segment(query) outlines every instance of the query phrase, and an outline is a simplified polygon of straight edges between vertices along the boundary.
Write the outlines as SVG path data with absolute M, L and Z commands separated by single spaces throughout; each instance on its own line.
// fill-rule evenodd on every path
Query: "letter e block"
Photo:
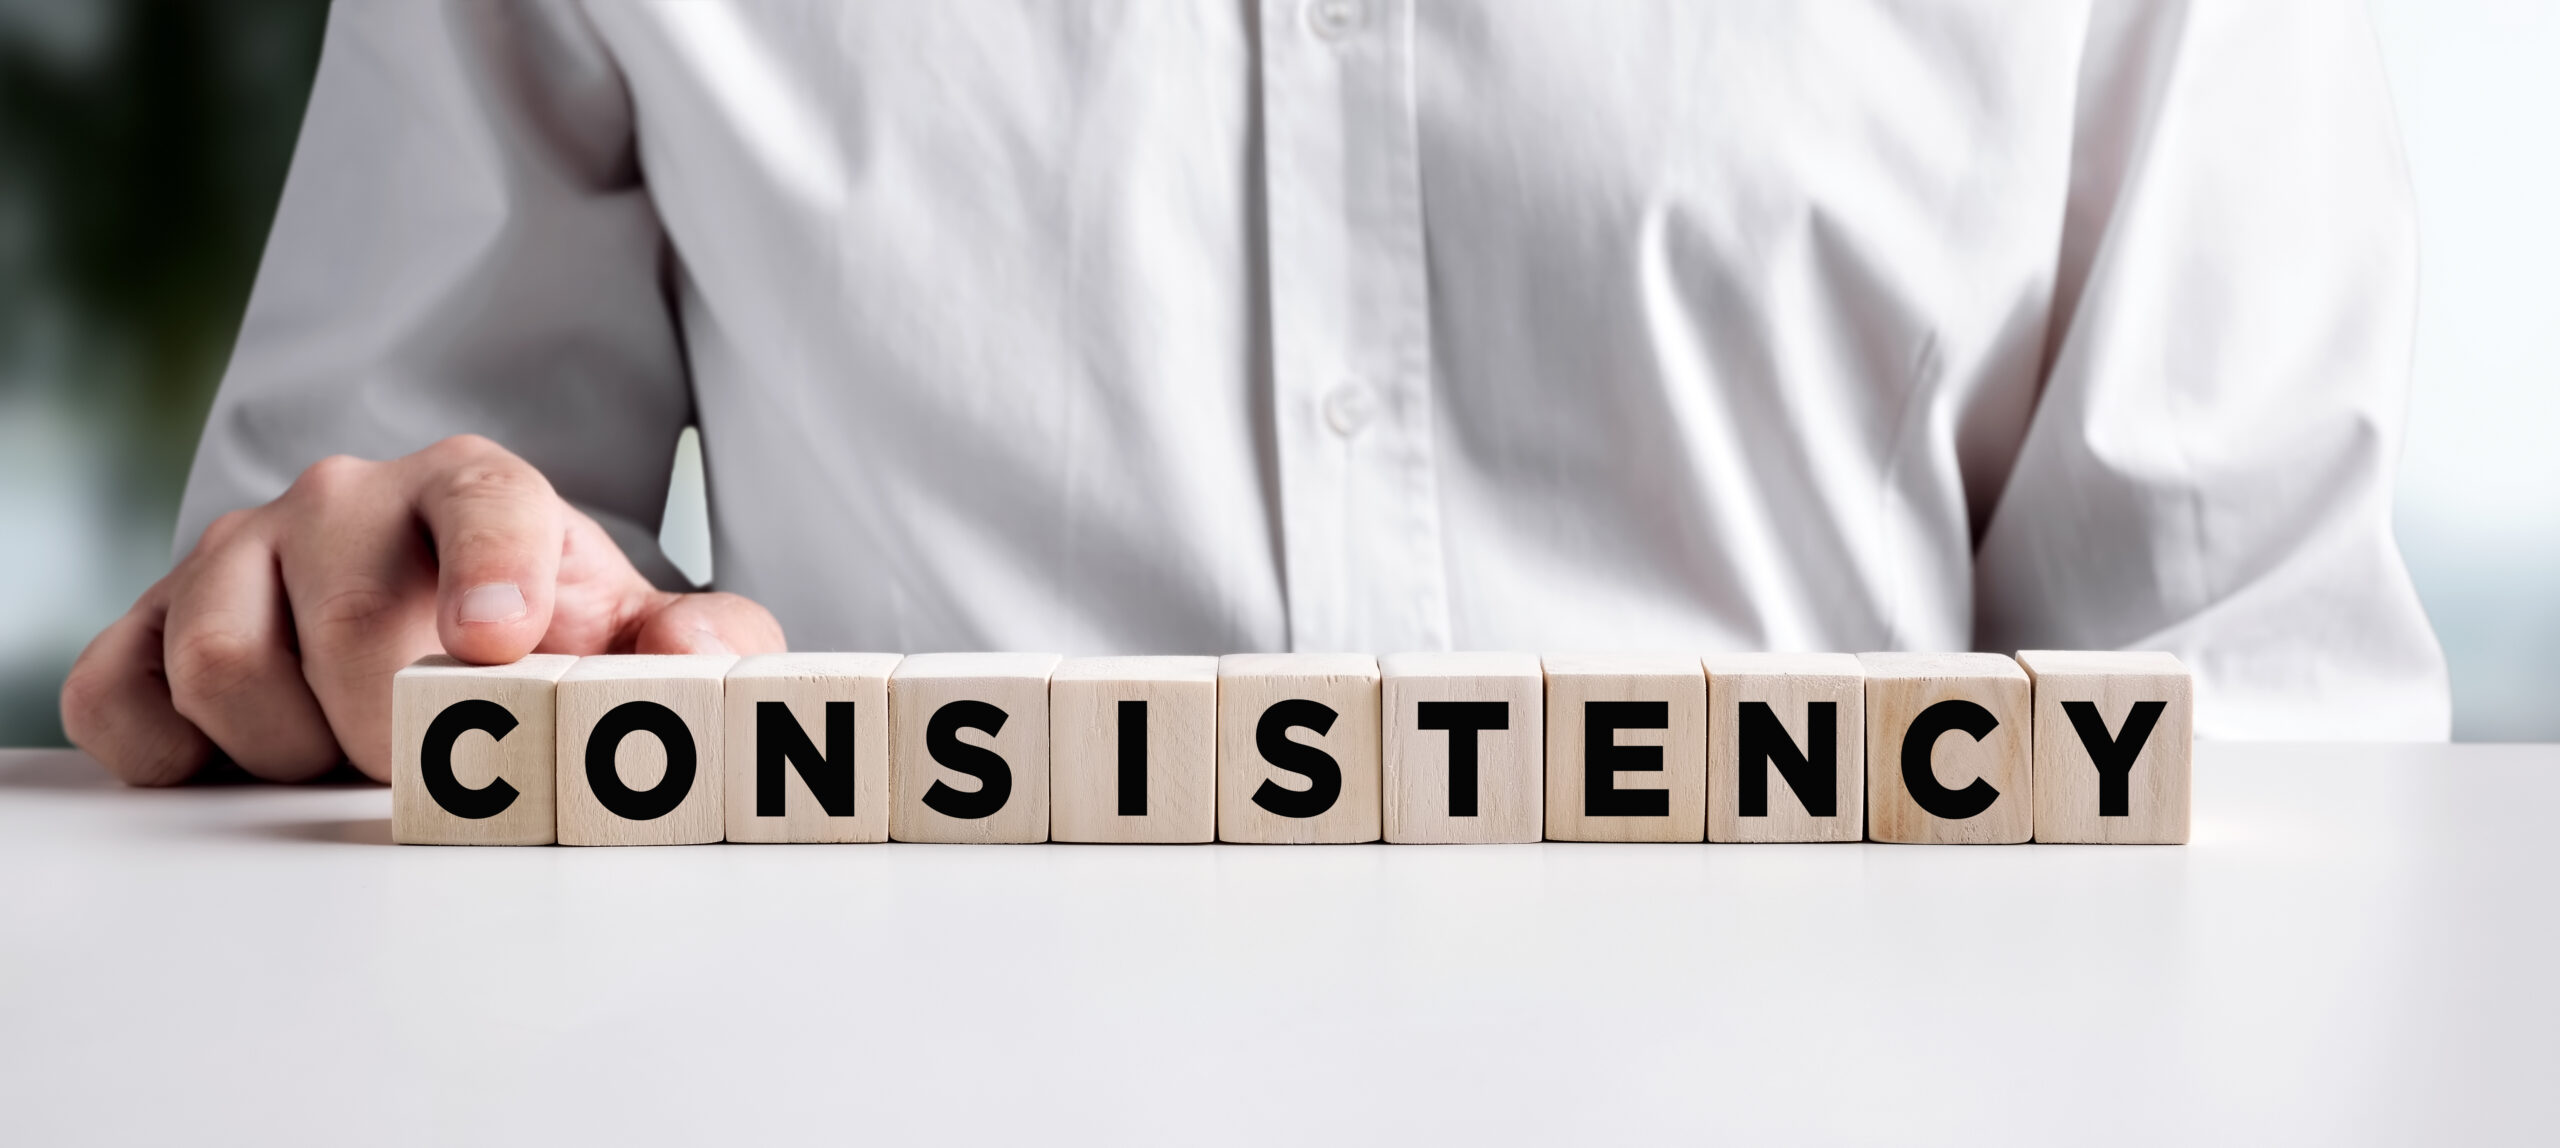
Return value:
M 1710 703 L 1708 766 L 1708 840 L 1718 842 L 1856 842 L 1864 838 L 1867 759 L 1865 713 L 1866 681 L 1859 658 L 1847 654 L 1739 653 L 1705 657 Z
M 567 845 L 656 845 L 712 843 L 724 839 L 724 677 L 738 659 L 725 655 L 615 655 L 583 658 L 560 679 L 557 695 L 559 841 Z
M 1232 654 L 1219 659 L 1218 837 L 1220 841 L 1271 844 L 1317 844 L 1379 841 L 1382 827 L 1378 664 L 1371 656 L 1350 654 Z
M 2184 844 L 2189 838 L 2193 689 L 2189 671 L 2174 655 L 2164 652 L 2021 651 L 2016 658 L 2031 678 L 2034 700 L 2034 759 L 2035 839 L 2040 842 L 2138 844 Z
M 1063 842 L 1136 843 L 1202 843 L 1214 840 L 1216 825 L 1217 658 L 1163 656 L 1075 658 L 1062 662 L 1051 677 L 1051 839 Z
M 890 793 L 888 678 L 902 658 L 894 654 L 838 653 L 789 653 L 746 657 L 730 669 L 725 685 L 725 838 L 732 842 L 789 843 L 849 843 L 886 841 L 889 833 Z
M 1544 680 L 1539 658 L 1526 653 L 1420 652 L 1391 655 L 1381 660 L 1383 835 L 1387 842 L 1406 844 L 1529 843 L 1543 837 Z
M 394 675 L 392 839 L 401 844 L 543 845 L 555 842 L 554 715 L 556 682 L 579 660 L 571 656 L 534 654 L 507 666 L 474 666 L 440 654 L 425 657 Z
M 2030 687 L 2025 673 L 2012 659 L 1994 654 L 1875 653 L 1859 655 L 1866 677 L 1868 829 L 1876 842 L 1931 844 L 2011 844 L 2029 841 L 2033 831 Z
M 1698 842 L 1705 838 L 1707 688 L 1699 660 L 1685 655 L 1552 655 L 1545 658 L 1545 837 L 1551 841 Z
M 1036 843 L 1048 840 L 1050 817 L 1050 679 L 1060 656 L 1040 653 L 939 653 L 908 656 L 889 678 L 893 802 L 889 832 L 895 841 L 970 844 Z

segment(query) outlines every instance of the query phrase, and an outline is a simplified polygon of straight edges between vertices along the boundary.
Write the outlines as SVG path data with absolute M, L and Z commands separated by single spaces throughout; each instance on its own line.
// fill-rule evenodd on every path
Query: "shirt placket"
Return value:
M 1260 47 L 1275 415 L 1291 646 L 1299 650 L 1445 650 L 1450 641 L 1434 450 L 1429 319 L 1414 88 L 1414 15 L 1410 0 L 1262 0 Z

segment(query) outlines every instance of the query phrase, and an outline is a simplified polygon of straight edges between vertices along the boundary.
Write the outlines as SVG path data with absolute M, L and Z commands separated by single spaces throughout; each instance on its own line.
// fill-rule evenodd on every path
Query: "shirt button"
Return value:
M 1358 31 L 1364 16 L 1363 6 L 1358 0 L 1309 0 L 1305 8 L 1305 17 L 1313 33 L 1320 38 L 1330 41 L 1342 39 Z
M 1372 388 L 1356 380 L 1339 384 L 1326 394 L 1322 404 L 1325 421 L 1337 433 L 1347 438 L 1358 435 L 1376 414 L 1376 399 Z

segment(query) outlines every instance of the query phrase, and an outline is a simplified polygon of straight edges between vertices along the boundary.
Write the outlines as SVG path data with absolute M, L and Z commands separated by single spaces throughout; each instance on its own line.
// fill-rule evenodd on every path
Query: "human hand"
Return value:
M 278 500 L 217 518 L 189 555 L 86 647 L 62 687 L 62 720 L 71 739 L 129 785 L 175 785 L 203 768 L 217 748 L 254 776 L 275 781 L 309 780 L 346 759 L 377 781 L 390 776 L 391 676 L 421 656 L 441 650 L 469 663 L 502 664 L 531 653 L 763 653 L 786 648 L 780 625 L 760 604 L 730 593 L 664 593 L 647 582 L 597 523 L 562 500 L 536 468 L 486 438 L 459 435 L 389 463 L 337 456 L 312 465 Z

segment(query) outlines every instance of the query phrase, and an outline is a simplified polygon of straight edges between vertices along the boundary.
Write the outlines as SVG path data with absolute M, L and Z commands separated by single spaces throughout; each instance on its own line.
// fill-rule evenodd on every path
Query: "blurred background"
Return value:
M 315 68 L 326 0 L 0 0 L 0 552 L 0 746 L 61 744 L 54 693 L 80 646 L 166 569 L 177 502 L 196 436 L 250 288 Z M 2560 447 L 2560 188 L 2560 68 L 2560 0 L 2375 0 L 2372 6 L 2399 106 L 2422 214 L 2423 284 L 2413 399 L 2397 517 L 2398 536 L 2451 661 L 2457 739 L 2560 740 Z M 697 460 L 681 456 L 664 537 L 671 557 L 699 579 L 710 573 Z

